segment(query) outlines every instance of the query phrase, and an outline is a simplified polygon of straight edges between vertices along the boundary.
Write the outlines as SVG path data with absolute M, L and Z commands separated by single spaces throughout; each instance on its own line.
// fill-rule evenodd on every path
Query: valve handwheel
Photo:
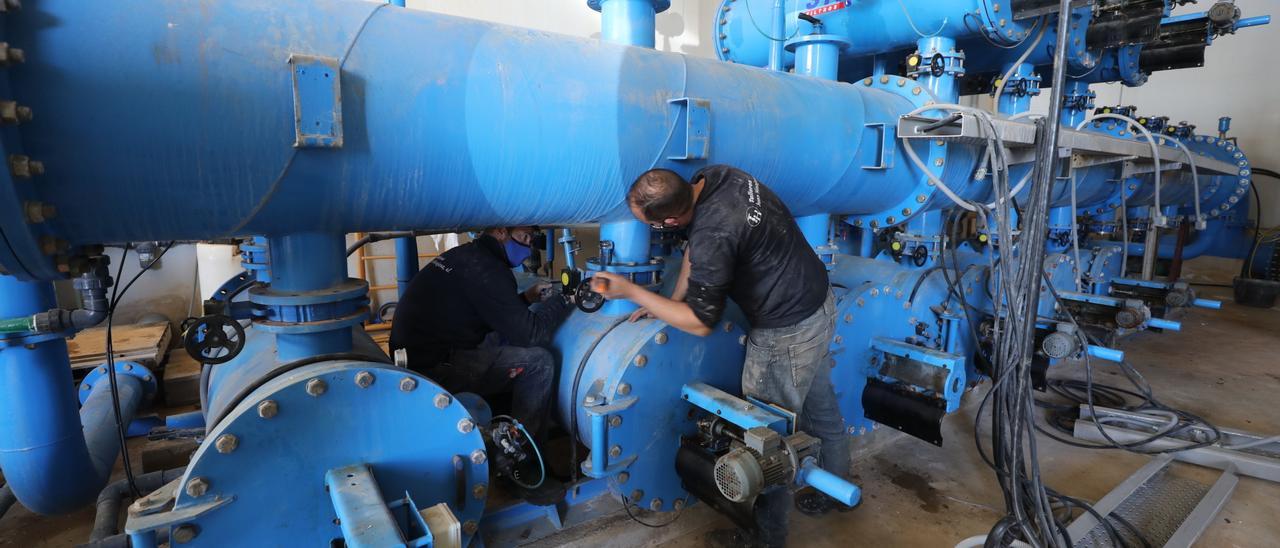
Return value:
M 202 363 L 214 365 L 225 363 L 236 357 L 244 348 L 246 341 L 246 333 L 238 321 L 224 315 L 209 315 L 198 319 L 188 325 L 184 331 L 184 347 L 189 355 Z
M 589 313 L 594 313 L 601 309 L 605 301 L 604 296 L 601 294 L 591 290 L 589 282 L 579 283 L 575 291 L 575 299 L 577 307 L 584 312 Z

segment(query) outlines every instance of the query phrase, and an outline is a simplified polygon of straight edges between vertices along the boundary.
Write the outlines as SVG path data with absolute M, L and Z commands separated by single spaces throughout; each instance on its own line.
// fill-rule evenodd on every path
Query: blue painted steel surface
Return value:
M 753 173 L 779 194 L 797 215 L 830 212 L 899 217 L 923 179 L 909 167 L 865 171 L 864 123 L 893 124 L 913 104 L 894 91 L 852 87 L 703 60 L 409 10 L 381 9 L 379 4 L 328 0 L 263 3 L 233 0 L 190 11 L 180 3 L 134 2 L 81 5 L 43 3 L 11 15 L 11 39 L 43 54 L 12 70 L 17 95 L 28 99 L 42 121 L 22 128 L 29 153 L 49 165 L 48 184 L 24 187 L 14 200 L 40 200 L 58 207 L 57 233 L 72 245 L 108 241 L 214 238 L 231 234 L 278 234 L 321 229 L 343 232 L 520 223 L 561 224 L 628 218 L 621 197 L 633 177 L 656 164 L 687 175 L 709 163 L 730 163 Z M 285 60 L 295 52 L 342 59 L 345 133 L 343 149 L 294 149 L 290 75 Z M 710 103 L 710 155 L 706 160 L 666 161 L 674 113 L 670 98 L 702 98 Z M 97 212 L 142 208 L 160 213 L 128 223 L 114 223 Z M 22 260 L 3 258 L 5 267 L 23 277 L 33 274 L 25 262 L 48 260 L 33 247 Z M 148 112 L 147 120 L 84 125 L 104 113 Z M 843 144 L 833 153 L 811 154 L 806 135 Z M 211 41 L 236 45 L 236 55 L 207 55 L 202 48 Z M 404 50 L 449 51 L 450 55 L 407 58 L 383 53 Z M 7 238 L 26 241 L 29 226 L 5 225 Z M 201 127 L 200 147 L 173 137 Z M 141 74 L 151 83 L 144 91 L 126 84 Z M 757 154 L 761 141 L 776 143 L 772 154 Z M 806 105 L 807 116 L 795 116 L 792 105 Z M 57 19 L 57 27 L 38 24 L 37 19 Z M 132 162 L 139 154 L 155 161 Z M 113 48 L 98 47 L 109 36 Z
M 839 476 L 820 468 L 811 458 L 805 462 L 797 472 L 796 481 L 798 485 L 813 487 L 845 505 L 851 507 L 858 505 L 861 498 L 861 491 L 859 487 Z
M 682 387 L 681 397 L 691 404 L 744 429 L 759 427 L 769 428 L 783 435 L 789 434 L 788 421 L 786 417 L 772 411 L 768 408 L 756 405 L 714 387 L 698 382 Z
M 27 345 L 0 347 L 0 415 L 6 418 L 0 422 L 0 464 L 9 487 L 24 506 L 34 512 L 47 515 L 67 513 L 92 502 L 108 479 L 119 449 L 108 384 L 99 382 L 86 399 L 84 408 L 78 408 L 65 341 L 59 337 Z M 51 284 L 21 282 L 9 276 L 0 276 L 0 317 L 18 316 L 51 309 L 55 303 Z M 122 374 L 118 379 L 122 418 L 127 424 L 145 394 L 138 378 Z
M 593 466 L 582 466 L 582 473 L 591 477 L 611 476 L 610 487 L 615 494 L 629 497 L 640 507 L 649 508 L 653 500 L 660 499 L 659 510 L 668 511 L 691 500 L 673 469 L 680 436 L 696 433 L 695 423 L 681 397 L 682 386 L 691 382 L 701 382 L 733 394 L 740 393 L 741 368 L 744 355 L 745 333 L 739 324 L 723 322 L 707 337 L 692 336 L 653 319 L 627 323 L 624 316 L 575 312 L 558 331 L 553 346 L 561 361 L 556 404 L 561 425 L 571 425 L 575 413 L 579 441 L 592 448 L 592 416 L 607 415 L 608 431 L 608 470 L 600 471 Z M 619 471 L 627 471 L 626 482 L 617 480 Z M 574 383 L 580 365 L 583 369 L 576 390 Z
M 255 542 L 286 545 L 325 544 L 343 534 L 324 482 L 326 471 L 353 463 L 363 463 L 371 469 L 383 493 L 394 498 L 406 492 L 425 508 L 444 501 L 464 525 L 464 544 L 483 512 L 486 485 L 489 475 L 483 440 L 464 407 L 431 381 L 412 372 L 377 363 L 342 360 L 310 365 L 276 376 L 255 389 L 219 423 L 210 427 L 208 441 L 195 453 L 182 481 L 183 486 L 199 476 L 209 483 L 209 490 L 197 498 L 180 489 L 173 516 L 217 498 L 233 500 L 182 522 L 198 525 L 200 532 L 192 545 L 224 546 L 242 544 L 245 524 L 254 524 Z M 211 400 L 220 401 L 231 386 L 222 382 L 211 388 Z M 261 416 L 258 405 L 269 400 L 277 406 L 275 414 Z M 364 387 L 355 381 L 360 372 L 372 374 L 372 382 Z M 223 436 L 235 436 L 232 451 L 218 451 L 228 446 Z M 313 380 L 325 383 L 322 391 L 306 389 Z M 441 394 L 446 396 L 443 407 L 436 403 Z M 272 463 L 289 462 L 288 466 L 267 466 Z
M 377 481 L 372 472 L 367 466 L 359 464 L 328 470 L 324 476 L 324 483 L 341 528 L 346 546 L 353 548 L 380 548 L 404 546 L 404 540 L 395 519 L 384 500 Z M 416 508 L 411 510 L 416 513 Z
M 716 13 L 719 23 L 716 44 L 720 58 L 737 63 L 763 67 L 768 64 L 770 42 L 781 42 L 812 33 L 812 25 L 796 17 L 802 10 L 820 18 L 827 32 L 850 39 L 850 47 L 844 54 L 850 58 L 910 49 L 922 35 L 957 38 L 984 35 L 1000 44 L 1013 44 L 1030 33 L 1033 20 L 1013 21 L 1007 15 L 1012 12 L 1008 0 L 960 0 L 945 2 L 929 0 L 871 1 L 823 0 L 786 0 L 785 31 L 780 35 L 771 28 L 773 0 L 724 0 Z M 783 60 L 783 67 L 792 66 L 794 57 L 788 54 Z

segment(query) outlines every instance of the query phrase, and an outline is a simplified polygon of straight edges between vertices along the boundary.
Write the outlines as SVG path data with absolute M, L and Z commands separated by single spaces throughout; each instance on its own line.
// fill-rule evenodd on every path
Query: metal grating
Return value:
M 1196 507 L 1209 490 L 1209 486 L 1172 475 L 1167 467 L 1149 479 L 1120 504 L 1109 516 L 1119 516 L 1139 531 L 1150 546 L 1162 546 L 1170 539 Z M 1075 548 L 1115 547 L 1103 525 L 1099 524 L 1081 538 L 1075 540 Z M 1129 546 L 1140 546 L 1144 545 L 1132 531 L 1114 519 L 1109 519 L 1118 534 Z

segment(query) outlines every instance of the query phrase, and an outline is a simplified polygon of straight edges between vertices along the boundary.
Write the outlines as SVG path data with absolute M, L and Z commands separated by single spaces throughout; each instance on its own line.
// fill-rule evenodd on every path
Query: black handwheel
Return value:
M 201 318 L 190 324 L 184 332 L 184 347 L 189 355 L 202 363 L 214 365 L 225 363 L 236 357 L 244 348 L 246 341 L 246 334 L 239 322 L 225 315 L 209 315 Z
M 575 293 L 575 300 L 578 308 L 584 312 L 588 313 L 592 313 L 596 312 L 602 308 L 605 301 L 604 296 L 590 289 L 590 284 L 586 281 L 579 283 Z

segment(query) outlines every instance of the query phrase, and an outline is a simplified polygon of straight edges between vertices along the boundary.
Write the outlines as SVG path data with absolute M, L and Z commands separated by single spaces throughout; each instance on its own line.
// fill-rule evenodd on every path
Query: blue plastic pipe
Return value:
M 94 501 L 108 478 L 119 449 L 108 383 L 98 383 L 81 411 L 75 393 L 65 340 L 57 337 L 39 342 L 0 347 L 0 440 L 0 464 L 9 486 L 22 504 L 33 512 L 49 515 L 71 512 Z M 51 284 L 21 282 L 10 276 L 0 276 L 0 317 L 19 316 L 53 308 L 55 301 Z M 130 422 L 141 398 L 141 388 L 135 378 L 121 374 L 118 378 L 123 421 Z
M 1181 330 L 1181 326 L 1180 322 L 1169 320 L 1162 318 L 1157 318 L 1153 317 L 1148 322 L 1148 326 L 1164 330 L 1177 332 Z
M 1201 298 L 1196 298 L 1191 302 L 1193 307 L 1203 308 L 1216 310 L 1221 309 L 1222 305 L 1221 301 Z
M 797 472 L 796 483 L 803 486 L 810 486 L 824 493 L 849 507 L 856 506 L 860 501 L 860 488 L 852 483 L 817 466 L 813 459 L 808 459 Z
M 1122 362 L 1124 358 L 1124 352 L 1120 350 L 1094 345 L 1088 345 L 1087 350 L 1088 355 L 1092 357 L 1118 363 Z
M 402 297 L 419 269 L 419 255 L 416 237 L 410 236 L 395 239 L 395 249 L 398 295 Z
M 591 453 L 592 475 L 599 477 L 605 474 L 608 464 L 608 426 L 605 414 L 593 414 L 590 419 L 591 435 Z

